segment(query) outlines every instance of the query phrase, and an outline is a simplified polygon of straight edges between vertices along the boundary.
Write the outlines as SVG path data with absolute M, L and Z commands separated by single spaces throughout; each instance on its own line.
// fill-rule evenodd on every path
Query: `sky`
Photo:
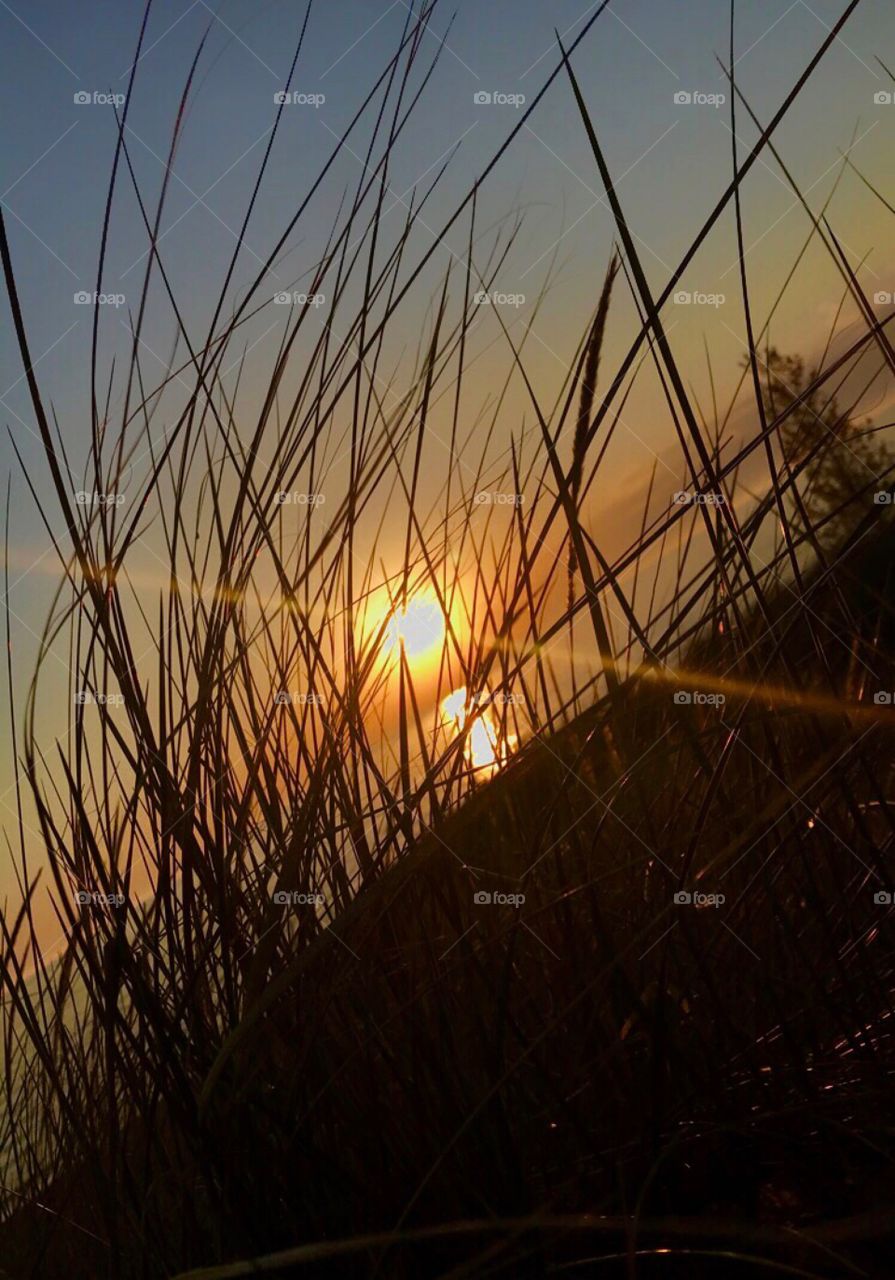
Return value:
M 120 0 L 0 0 L 0 105 L 5 126 L 0 164 L 0 193 L 37 375 L 76 470 L 89 444 L 89 353 L 93 308 L 75 297 L 95 289 L 99 238 L 115 141 L 115 118 L 106 96 L 125 93 L 133 65 L 143 8 Z M 141 189 L 152 198 L 158 192 L 180 99 L 199 41 L 206 39 L 172 172 L 160 246 L 187 322 L 200 331 L 233 248 L 306 12 L 296 0 L 156 0 L 151 9 L 129 117 L 128 149 Z M 573 63 L 653 290 L 658 293 L 730 178 L 732 142 L 727 84 L 716 57 L 728 58 L 731 6 L 724 0 L 613 0 L 572 57 Z M 578 0 L 455 0 L 439 5 L 425 31 L 422 54 L 441 58 L 397 150 L 389 176 L 390 215 L 398 228 L 414 189 L 451 161 L 416 234 L 434 239 L 558 62 L 555 27 L 569 46 L 598 6 Z M 481 190 L 480 226 L 524 215 L 523 228 L 496 284 L 504 294 L 523 298 L 513 318 L 524 322 L 549 277 L 552 283 L 532 334 L 531 360 L 546 381 L 558 386 L 594 306 L 614 241 L 614 228 L 598 172 L 565 78 L 557 80 Z M 320 0 L 312 5 L 292 90 L 301 100 L 287 105 L 265 184 L 240 250 L 232 293 L 236 298 L 276 240 L 395 47 L 408 14 L 407 0 Z M 844 151 L 889 197 L 895 106 L 875 99 L 895 88 L 876 58 L 895 66 L 895 9 L 890 0 L 863 0 L 779 131 L 776 145 L 817 211 L 838 180 Z M 4 480 L 11 486 L 10 616 L 17 687 L 24 691 L 56 579 L 53 553 L 25 479 L 48 498 L 48 478 L 4 299 L 0 327 L 0 402 Z M 846 0 L 739 0 L 734 13 L 737 84 L 763 122 L 768 121 L 843 10 Z M 670 306 L 669 335 L 701 398 L 709 395 L 705 344 L 721 387 L 731 388 L 744 349 L 733 221 L 728 216 L 716 229 L 680 284 L 697 302 Z M 749 282 L 759 317 L 771 306 L 807 233 L 806 217 L 768 154 L 752 171 L 743 196 Z M 868 294 L 895 290 L 895 265 L 887 214 L 854 174 L 847 172 L 827 213 Z M 102 290 L 126 301 L 102 308 L 104 352 L 126 350 L 129 303 L 139 296 L 146 236 L 123 174 Z M 341 155 L 270 279 L 270 291 L 300 288 L 321 250 L 342 194 L 362 174 L 363 131 Z M 822 347 L 842 289 L 830 264 L 811 252 L 802 265 L 797 305 L 781 307 L 772 334 L 780 349 L 811 355 Z M 672 447 L 655 385 L 646 379 L 626 410 L 619 474 L 643 474 Z M 619 289 L 620 322 L 607 336 L 606 364 L 621 357 L 632 332 L 633 308 Z M 425 303 L 410 299 L 397 324 L 408 348 L 416 348 L 425 319 Z M 147 330 L 147 361 L 162 377 L 171 334 L 161 320 Z M 464 257 L 466 226 L 461 220 L 439 245 L 438 271 Z M 0 790 L 10 819 L 8 710 L 3 706 Z M 740 109 L 736 128 L 741 159 L 754 144 L 756 130 Z M 626 498 L 615 493 L 602 506 L 616 513 Z M 477 371 L 483 396 L 489 393 L 487 364 Z
M 139 4 L 41 2 L 18 8 L 5 0 L 0 9 L 4 138 L 0 189 L 42 384 L 60 405 L 63 434 L 76 446 L 83 427 L 84 356 L 89 342 L 89 310 L 72 305 L 76 291 L 92 291 L 115 128 L 112 109 L 92 96 L 125 92 L 142 12 Z M 186 314 L 198 320 L 231 249 L 274 116 L 273 94 L 283 87 L 305 9 L 302 4 L 161 0 L 152 6 L 129 125 L 132 161 L 148 194 L 158 188 L 182 88 L 200 38 L 209 33 L 171 182 L 163 250 Z M 729 7 L 725 0 L 613 0 L 575 56 L 574 64 L 654 288 L 659 288 L 731 174 L 728 107 L 674 103 L 675 93 L 718 95 L 726 89 L 715 55 L 728 55 Z M 390 179 L 399 218 L 414 184 L 451 154 L 451 165 L 425 220 L 433 234 L 517 120 L 519 106 L 475 103 L 476 94 L 534 97 L 556 60 L 555 25 L 570 43 L 597 6 L 565 0 L 546 6 L 536 0 L 460 0 L 437 10 L 426 32 L 431 54 L 443 43 L 440 63 L 398 151 Z M 566 83 L 559 79 L 488 182 L 482 204 L 496 219 L 524 209 L 526 224 L 502 288 L 535 296 L 556 251 L 559 288 L 545 314 L 549 331 L 577 330 L 592 306 L 612 243 L 610 212 Z M 295 81 L 299 93 L 326 98 L 322 105 L 291 105 L 241 256 L 245 277 L 257 266 L 393 49 L 407 15 L 406 0 L 341 0 L 313 5 Z M 885 0 L 864 0 L 777 137 L 788 164 L 820 204 L 835 179 L 840 154 L 854 142 L 854 162 L 877 174 L 891 147 L 895 117 L 872 100 L 889 82 L 875 57 L 895 44 L 895 9 Z M 843 0 L 741 0 L 736 9 L 736 71 L 746 97 L 767 120 L 844 6 Z M 771 160 L 757 167 L 744 198 L 751 287 L 768 300 L 806 223 Z M 893 287 L 882 211 L 852 177 L 832 210 L 855 263 L 871 252 L 869 283 Z M 145 241 L 124 180 L 121 201 L 124 216 L 112 231 L 106 291 L 136 294 Z M 27 465 L 40 465 L 19 358 L 7 331 L 0 345 L 1 396 Z M 735 242 L 727 219 L 682 283 L 691 292 L 736 298 Z M 314 203 L 290 263 L 300 275 L 329 226 L 338 196 L 363 164 L 360 143 L 337 164 L 333 180 Z M 735 349 L 739 316 L 731 304 L 713 329 L 720 359 Z M 702 337 L 708 312 L 683 316 L 681 339 Z M 741 111 L 738 131 L 744 151 L 756 135 Z M 789 318 L 790 342 L 802 337 L 803 318 Z M 126 305 L 108 315 L 121 336 Z M 463 228 L 447 244 L 461 251 Z M 22 510 L 23 528 L 39 528 Z
M 43 384 L 68 400 L 62 428 L 78 440 L 78 412 L 89 315 L 73 308 L 73 293 L 95 288 L 96 258 L 115 130 L 111 108 L 101 103 L 76 104 L 74 94 L 123 93 L 133 59 L 141 12 L 140 4 L 40 2 L 17 9 L 0 5 L 3 116 L 2 197 Z M 273 94 L 284 85 L 304 11 L 302 3 L 162 0 L 152 6 L 130 121 L 132 159 L 148 192 L 157 190 L 180 95 L 199 39 L 209 33 L 171 182 L 164 250 L 188 312 L 198 318 L 227 257 L 274 116 Z M 612 0 L 573 60 L 654 287 L 659 287 L 731 174 L 728 108 L 674 102 L 675 93 L 718 95 L 726 87 L 715 57 L 728 51 L 730 6 L 723 0 Z M 546 6 L 533 0 L 462 0 L 437 10 L 426 33 L 433 53 L 443 40 L 441 62 L 397 154 L 389 185 L 403 199 L 432 165 L 458 148 L 427 222 L 434 232 L 515 122 L 519 106 L 475 103 L 475 94 L 533 97 L 557 59 L 553 25 L 571 41 L 596 6 L 565 0 Z M 496 218 L 524 208 L 527 222 L 504 291 L 535 295 L 555 247 L 559 254 L 558 306 L 577 326 L 590 309 L 612 242 L 611 222 L 595 166 L 564 80 L 554 85 L 489 182 L 483 201 Z M 392 51 L 408 13 L 405 0 L 340 0 L 313 5 L 295 82 L 300 93 L 325 96 L 323 105 L 292 105 L 243 252 L 246 276 L 268 248 Z M 891 148 L 895 109 L 887 114 L 872 99 L 890 83 L 875 58 L 895 43 L 895 11 L 886 0 L 864 0 L 779 134 L 780 147 L 794 173 L 820 201 L 834 179 L 837 159 L 857 135 L 854 160 L 876 174 Z M 843 0 L 741 0 L 736 11 L 737 72 L 743 92 L 767 119 L 843 7 Z M 751 285 L 769 296 L 787 253 L 804 232 L 804 218 L 780 179 L 760 165 L 744 197 L 746 222 L 762 240 L 750 255 Z M 872 249 L 891 288 L 883 260 L 885 221 L 852 180 L 834 210 L 856 262 Z M 692 291 L 736 295 L 735 244 L 728 220 L 683 283 Z M 106 290 L 135 295 L 144 241 L 133 204 L 112 237 Z M 40 447 L 25 429 L 30 420 L 17 352 L 7 336 L 0 347 L 0 378 L 26 460 L 35 460 Z M 312 209 L 292 261 L 299 273 L 318 234 L 325 234 L 338 195 L 363 162 L 359 143 Z M 741 111 L 738 131 L 745 149 L 756 135 Z

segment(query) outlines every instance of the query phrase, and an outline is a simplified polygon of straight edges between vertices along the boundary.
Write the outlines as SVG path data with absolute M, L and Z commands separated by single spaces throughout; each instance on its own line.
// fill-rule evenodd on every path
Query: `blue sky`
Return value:
M 1 188 L 36 353 L 46 385 L 70 401 L 82 382 L 86 317 L 72 308 L 73 292 L 93 288 L 98 236 L 115 137 L 110 107 L 73 104 L 74 93 L 124 92 L 142 11 L 137 4 L 38 2 L 16 12 L 15 4 L 0 7 L 4 141 Z M 296 3 L 224 3 L 213 11 L 203 0 L 160 0 L 152 9 L 130 123 L 131 157 L 147 196 L 156 192 L 180 93 L 198 40 L 210 30 L 171 183 L 163 249 L 188 311 L 197 319 L 236 241 L 234 236 L 273 118 L 273 93 L 283 87 L 304 8 Z M 575 63 L 611 167 L 657 289 L 731 173 L 728 109 L 674 106 L 675 91 L 724 92 L 715 54 L 727 55 L 729 6 L 721 0 L 614 0 L 576 55 Z M 514 106 L 478 107 L 473 96 L 482 90 L 533 97 L 555 62 L 554 24 L 571 40 L 595 6 L 565 0 L 546 6 L 533 0 L 459 0 L 455 8 L 439 7 L 427 32 L 430 54 L 446 36 L 441 62 L 396 156 L 389 185 L 401 196 L 453 147 L 459 147 L 427 222 L 435 230 L 515 121 Z M 563 314 L 585 317 L 613 236 L 600 185 L 566 83 L 558 81 L 483 192 L 484 207 L 496 218 L 523 207 L 528 222 L 511 272 L 533 287 L 543 255 L 560 239 Z M 326 95 L 323 107 L 291 107 L 241 256 L 246 279 L 274 239 L 393 48 L 407 14 L 405 0 L 342 0 L 313 7 L 295 84 L 303 92 Z M 895 49 L 895 11 L 886 0 L 864 0 L 778 137 L 793 172 L 820 197 L 830 185 L 838 156 L 858 134 L 855 157 L 874 169 L 890 149 L 895 118 L 875 109 L 872 93 L 888 83 L 874 55 Z M 837 0 L 742 0 L 737 9 L 738 74 L 745 92 L 767 119 L 844 5 Z M 109 256 L 108 289 L 135 293 L 144 238 L 125 180 Z M 347 153 L 311 210 L 292 260 L 299 274 L 328 228 L 339 193 L 360 171 L 360 160 Z M 765 231 L 793 202 L 780 180 L 759 167 L 745 195 L 746 216 Z M 781 219 L 749 263 L 760 288 L 803 230 L 799 214 Z M 730 265 L 735 248 L 729 223 L 715 238 L 691 287 L 706 289 Z M 866 232 L 885 225 L 852 182 L 857 225 Z M 6 340 L 0 347 L 0 378 L 4 390 L 20 375 L 17 353 Z M 3 399 L 29 423 L 23 382 Z M 854 245 L 855 257 L 883 248 L 866 237 Z M 840 204 L 837 210 L 848 243 L 852 214 Z M 741 114 L 740 137 L 747 147 L 756 134 Z M 36 443 L 22 430 L 23 450 Z

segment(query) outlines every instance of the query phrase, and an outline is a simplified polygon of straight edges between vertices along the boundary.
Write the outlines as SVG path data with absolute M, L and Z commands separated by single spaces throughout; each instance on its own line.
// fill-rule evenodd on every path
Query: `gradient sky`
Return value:
M 0 189 L 37 371 L 75 466 L 87 453 L 90 308 L 73 305 L 76 290 L 93 290 L 102 214 L 116 134 L 110 106 L 74 103 L 75 93 L 124 93 L 143 11 L 139 3 L 0 0 L 0 98 L 5 123 Z M 129 123 L 131 156 L 150 204 L 157 191 L 180 96 L 198 41 L 208 32 L 163 221 L 162 252 L 188 323 L 202 332 L 274 119 L 274 92 L 283 88 L 305 8 L 294 0 L 158 0 L 151 12 Z M 717 94 L 727 91 L 715 55 L 728 56 L 730 6 L 724 0 L 613 0 L 573 59 L 652 286 L 658 292 L 731 175 L 729 108 L 675 104 L 675 92 Z M 438 9 L 426 34 L 430 55 L 443 43 L 441 61 L 395 157 L 390 177 L 398 229 L 412 187 L 458 148 L 425 221 L 435 234 L 519 117 L 515 106 L 476 104 L 476 92 L 535 95 L 557 61 L 554 25 L 569 43 L 596 6 L 578 0 L 457 0 Z M 526 223 L 498 287 L 535 297 L 556 252 L 555 285 L 538 323 L 531 360 L 556 385 L 592 310 L 615 236 L 598 175 L 565 79 L 558 80 L 482 191 L 480 226 L 523 209 Z M 324 105 L 288 107 L 267 181 L 241 253 L 233 295 L 252 277 L 392 52 L 408 14 L 406 0 L 320 0 L 314 5 L 293 88 L 326 97 Z M 775 139 L 816 211 L 830 192 L 845 149 L 890 199 L 895 108 L 876 105 L 873 94 L 893 87 L 876 56 L 895 66 L 895 7 L 890 0 L 864 0 Z M 767 122 L 844 8 L 843 0 L 742 0 L 736 7 L 737 74 L 742 90 Z M 681 283 L 687 289 L 727 295 L 723 308 L 689 308 L 671 317 L 672 341 L 702 395 L 708 382 L 701 346 L 705 338 L 722 387 L 730 387 L 743 350 L 733 223 L 726 218 Z M 12 484 L 11 601 L 17 683 L 23 688 L 53 584 L 53 554 L 6 438 L 3 467 Z M 763 318 L 806 234 L 806 220 L 769 156 L 752 173 L 743 198 L 755 312 Z M 853 175 L 847 175 L 828 214 L 869 292 L 895 289 L 895 264 L 887 215 Z M 809 355 L 821 345 L 841 290 L 837 275 L 819 256 L 810 256 L 800 279 L 797 308 L 783 307 L 773 330 L 777 345 Z M 36 489 L 50 493 L 5 301 L 0 332 L 0 408 Z M 357 180 L 361 161 L 346 151 L 271 281 L 271 290 L 294 287 L 317 258 L 342 191 Z M 137 300 L 145 238 L 125 180 L 111 238 L 105 289 Z M 625 415 L 636 427 L 625 437 L 630 470 L 645 469 L 671 444 L 648 381 Z M 630 341 L 633 312 L 621 289 L 619 307 L 629 321 L 610 332 L 605 360 L 610 365 Z M 102 315 L 105 350 L 126 349 L 125 314 L 106 309 Z M 421 303 L 410 303 L 399 321 L 411 346 L 420 339 Z M 447 239 L 437 270 L 466 249 L 462 220 Z M 171 337 L 161 325 L 146 334 L 161 363 Z M 755 141 L 755 129 L 739 112 L 740 155 Z M 8 743 L 0 771 L 0 789 L 8 775 Z
M 111 108 L 73 104 L 74 92 L 124 91 L 138 32 L 140 4 L 36 2 L 19 9 L 3 0 L 0 11 L 4 137 L 1 190 L 29 321 L 32 352 L 41 356 L 40 377 L 58 404 L 66 438 L 78 441 L 90 314 L 71 305 L 75 289 L 93 289 L 98 237 L 114 139 Z M 130 125 L 132 157 L 148 194 L 156 191 L 179 97 L 198 39 L 211 27 L 172 182 L 163 251 L 189 317 L 199 320 L 227 257 L 273 117 L 273 95 L 284 83 L 304 8 L 300 3 L 224 3 L 214 10 L 202 0 L 162 0 L 153 6 Z M 675 91 L 724 92 L 715 54 L 727 55 L 729 7 L 723 0 L 614 0 L 576 56 L 575 64 L 651 278 L 658 288 L 731 172 L 728 110 L 674 105 Z M 400 196 L 459 141 L 459 152 L 426 220 L 434 231 L 515 121 L 514 107 L 476 107 L 474 93 L 483 89 L 534 96 L 555 60 L 554 24 L 571 39 L 594 6 L 571 0 L 459 0 L 439 67 L 397 155 L 389 186 Z M 591 305 L 613 236 L 601 186 L 566 85 L 559 80 L 492 178 L 483 198 L 495 218 L 523 207 L 527 226 L 502 288 L 535 293 L 547 268 L 546 254 L 560 237 L 561 307 L 575 333 Z M 302 91 L 327 95 L 322 108 L 293 107 L 280 134 L 270 178 L 246 239 L 244 279 L 265 253 L 393 48 L 407 14 L 405 0 L 341 0 L 314 6 L 295 84 Z M 836 160 L 858 131 L 854 159 L 875 175 L 891 152 L 895 115 L 874 106 L 873 93 L 889 84 L 874 55 L 895 54 L 895 9 L 888 0 L 865 0 L 778 136 L 785 158 L 819 205 L 834 176 Z M 738 73 L 746 95 L 767 119 L 844 6 L 840 0 L 742 0 L 737 7 Z M 779 265 L 804 233 L 804 214 L 784 215 L 794 198 L 777 179 L 759 165 L 746 194 L 747 239 L 763 236 L 749 260 L 754 288 L 772 290 Z M 884 270 L 885 221 L 852 180 L 833 212 L 856 261 L 871 249 Z M 736 295 L 732 223 L 726 223 L 694 267 L 687 287 Z M 130 268 L 144 248 L 132 201 L 129 215 L 113 234 L 106 289 L 135 294 L 141 271 Z M 358 162 L 346 153 L 334 181 L 315 204 L 293 257 L 296 278 L 313 260 L 313 225 L 324 235 L 339 191 L 358 173 Z M 24 384 L 16 351 L 5 336 L 0 351 L 0 385 L 9 408 L 31 426 Z M 429 34 L 433 52 L 448 26 L 450 7 L 438 9 Z M 37 443 L 11 418 L 27 460 L 37 458 Z M 756 135 L 741 114 L 740 137 L 749 146 Z

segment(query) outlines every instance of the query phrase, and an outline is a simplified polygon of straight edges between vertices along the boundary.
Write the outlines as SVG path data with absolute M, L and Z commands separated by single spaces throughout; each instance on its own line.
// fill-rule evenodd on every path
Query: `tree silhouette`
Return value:
M 876 495 L 886 487 L 887 475 L 895 463 L 895 455 L 879 436 L 870 419 L 855 419 L 824 386 L 815 387 L 818 370 L 808 370 L 801 356 L 783 355 L 771 347 L 764 360 L 762 393 L 769 422 L 795 405 L 779 430 L 786 466 L 791 469 L 803 468 L 797 482 L 806 514 L 813 527 L 824 521 L 818 535 L 826 545 L 841 545 L 874 507 L 881 507 Z M 793 518 L 801 524 L 798 511 Z

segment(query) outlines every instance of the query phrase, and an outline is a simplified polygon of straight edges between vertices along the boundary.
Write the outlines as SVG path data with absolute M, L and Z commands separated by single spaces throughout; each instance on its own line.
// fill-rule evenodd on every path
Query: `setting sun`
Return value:
M 388 619 L 383 642 L 385 652 L 396 653 L 402 648 L 408 659 L 420 659 L 443 645 L 446 628 L 444 615 L 435 595 L 419 595 L 412 598 L 402 607 L 394 609 Z
M 465 758 L 474 770 L 484 770 L 490 774 L 506 761 L 511 751 L 516 745 L 516 735 L 508 734 L 503 739 L 490 706 L 480 706 L 469 728 L 464 751 Z M 468 704 L 467 688 L 464 686 L 454 691 L 442 700 L 441 713 L 455 735 L 464 731 L 471 709 Z

